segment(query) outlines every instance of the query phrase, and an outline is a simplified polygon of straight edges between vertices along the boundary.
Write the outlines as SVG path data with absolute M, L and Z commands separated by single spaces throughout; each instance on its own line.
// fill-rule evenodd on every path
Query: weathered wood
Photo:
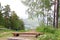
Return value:
M 11 34 L 14 34 L 12 35 L 16 37 L 20 35 L 21 37 L 21 35 L 26 36 L 33 36 L 37 38 L 39 36 L 43 34 L 44 33 L 32 32 L 15 32 Z

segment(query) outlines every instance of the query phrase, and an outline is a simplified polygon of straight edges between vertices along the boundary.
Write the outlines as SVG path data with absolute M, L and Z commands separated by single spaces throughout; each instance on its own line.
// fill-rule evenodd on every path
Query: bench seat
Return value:
M 31 37 L 36 37 L 36 38 L 40 35 L 42 35 L 42 33 L 34 32 L 16 32 L 12 33 L 13 35 L 14 36 L 20 36 Z

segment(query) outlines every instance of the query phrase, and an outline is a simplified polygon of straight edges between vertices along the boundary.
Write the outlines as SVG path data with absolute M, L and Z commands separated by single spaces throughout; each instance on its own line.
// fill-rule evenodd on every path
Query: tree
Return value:
M 58 19 L 58 27 L 60 27 L 60 0 L 59 1 L 59 8 Z
M 47 24 L 48 24 L 48 16 L 50 16 L 48 14 L 49 11 L 51 11 L 51 6 L 52 6 L 51 2 L 52 2 L 52 0 L 25 0 L 25 1 L 22 1 L 22 3 L 23 3 L 30 8 L 27 9 L 27 11 L 30 17 L 34 18 L 35 17 L 39 18 L 39 17 L 43 17 L 43 24 L 45 22 L 45 19 L 47 17 Z M 47 13 L 46 13 L 47 12 Z M 46 15 L 47 14 L 47 15 Z
M 54 8 L 54 24 L 55 28 L 58 28 L 58 19 L 59 7 L 59 0 L 55 0 L 54 3 L 55 3 Z
M 6 28 L 10 28 L 10 23 L 9 19 L 10 11 L 10 6 L 8 5 L 6 5 L 4 9 L 3 8 L 4 12 L 3 14 L 4 14 L 5 26 Z
M 2 7 L 0 2 L 0 26 L 4 25 L 3 15 L 2 12 Z
M 24 30 L 24 25 L 23 21 L 19 19 L 20 18 L 16 15 L 15 11 L 12 11 L 10 18 L 11 25 L 11 29 L 16 30 Z
M 49 22 L 53 21 L 52 20 L 51 14 L 52 16 L 51 12 L 48 11 L 52 11 L 51 6 L 52 6 L 51 2 L 53 1 L 51 0 L 42 0 L 40 1 L 44 4 L 42 5 L 46 13 L 45 13 L 47 20 L 47 24 L 48 26 Z M 50 20 L 49 21 L 49 19 L 50 19 Z

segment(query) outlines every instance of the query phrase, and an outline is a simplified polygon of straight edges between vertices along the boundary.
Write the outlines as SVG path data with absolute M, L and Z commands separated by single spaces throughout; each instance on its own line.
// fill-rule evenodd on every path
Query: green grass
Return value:
M 0 39 L 2 37 L 7 37 L 12 36 L 12 33 L 11 32 L 7 32 L 4 34 L 1 33 L 0 35 Z
M 47 26 L 45 26 L 39 27 L 41 26 L 37 27 L 36 31 L 41 32 L 45 33 L 37 39 L 39 40 L 60 40 L 60 28 L 58 29 Z
M 12 34 L 12 32 L 26 32 L 24 30 L 14 31 L 16 30 L 4 29 L 0 29 L 0 38 L 3 37 L 9 37 L 12 36 L 10 37 L 14 36 Z
M 53 28 L 49 27 L 37 27 L 36 31 L 39 32 L 43 32 L 44 34 L 38 37 L 38 40 L 60 40 L 60 28 L 58 29 Z M 7 29 L 3 29 L 5 30 L 0 30 L 0 38 L 5 38 L 14 36 L 12 34 L 12 32 L 27 32 L 23 30 L 16 31 Z
M 5 37 L 12 36 L 12 32 L 14 31 L 8 30 L 0 30 L 0 38 L 3 37 Z

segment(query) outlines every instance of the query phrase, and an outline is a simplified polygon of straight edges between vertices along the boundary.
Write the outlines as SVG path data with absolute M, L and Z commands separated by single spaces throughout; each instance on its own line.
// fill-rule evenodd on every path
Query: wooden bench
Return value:
M 37 38 L 39 35 L 42 35 L 42 33 L 34 32 L 16 32 L 12 33 L 13 35 L 13 36 L 17 37 L 22 35 L 25 36 L 23 35 L 28 36 L 33 36 Z

